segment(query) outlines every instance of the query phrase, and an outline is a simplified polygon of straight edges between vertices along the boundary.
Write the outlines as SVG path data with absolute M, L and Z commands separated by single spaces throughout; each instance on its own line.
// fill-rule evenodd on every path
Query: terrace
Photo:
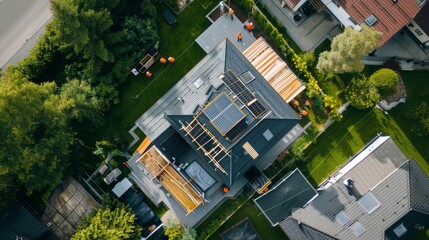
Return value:
M 187 179 L 176 170 L 164 156 L 153 146 L 144 154 L 136 161 L 143 165 L 146 170 L 153 176 L 151 180 L 155 178 L 159 181 L 162 185 L 182 206 L 185 210 L 187 214 L 191 213 L 198 206 L 203 203 L 203 199 L 201 197 L 199 192 L 189 184 L 192 179 Z

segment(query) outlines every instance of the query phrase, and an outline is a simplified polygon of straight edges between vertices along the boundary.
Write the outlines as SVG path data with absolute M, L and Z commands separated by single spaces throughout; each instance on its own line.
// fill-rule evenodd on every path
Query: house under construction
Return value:
M 235 196 L 248 183 L 261 193 L 271 181 L 261 172 L 304 131 L 298 124 L 299 118 L 286 101 L 295 93 L 282 95 L 258 70 L 229 40 L 225 39 L 146 112 L 135 123 L 148 137 L 128 163 L 132 171 L 131 177 L 155 204 L 163 202 L 174 211 L 184 225 L 188 227 L 195 226 L 227 198 Z M 281 76 L 289 76 L 283 68 Z M 229 189 L 228 194 L 223 191 L 225 187 Z M 253 51 L 255 58 L 259 55 Z M 291 79 L 292 86 L 295 80 Z M 302 84 L 296 88 L 302 88 Z M 271 72 L 272 76 L 277 75 Z

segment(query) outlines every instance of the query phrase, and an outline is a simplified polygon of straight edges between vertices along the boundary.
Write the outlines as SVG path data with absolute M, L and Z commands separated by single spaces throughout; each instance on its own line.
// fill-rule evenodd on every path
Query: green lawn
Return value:
M 403 71 L 401 74 L 405 84 L 407 92 L 406 104 L 401 104 L 396 108 L 388 112 L 395 120 L 402 129 L 416 149 L 420 152 L 423 157 L 424 155 L 429 163 L 429 137 L 419 137 L 410 130 L 416 124 L 409 117 L 411 111 L 412 111 L 422 102 L 429 103 L 429 72 Z
M 390 135 L 407 157 L 414 158 L 419 164 L 425 172 L 429 173 L 429 167 L 428 163 L 417 150 L 410 141 L 407 136 L 391 116 L 385 114 L 377 109 L 362 111 L 351 108 L 345 112 L 343 121 L 335 123 L 324 133 L 318 138 L 317 143 L 309 147 L 304 153 L 308 160 L 299 162 L 298 166 L 314 185 L 318 185 L 338 168 L 344 164 L 350 157 L 354 155 L 379 133 L 386 135 Z
M 214 233 L 210 239 L 213 240 L 221 239 L 220 235 L 225 231 L 247 217 L 250 221 L 261 239 L 274 240 L 283 240 L 287 237 L 279 227 L 272 227 L 271 225 L 262 213 L 258 207 L 254 204 L 252 200 L 249 200 L 229 219 Z
M 199 0 L 196 0 L 185 8 L 177 17 L 177 23 L 173 25 L 168 25 L 164 19 L 159 16 L 157 20 L 160 30 L 160 55 L 166 58 L 170 56 L 175 57 L 176 61 L 174 64 L 165 66 L 159 63 L 154 64 L 150 69 L 153 73 L 152 80 L 142 75 L 136 76 L 130 74 L 127 82 L 120 87 L 119 92 L 119 98 L 120 102 L 112 107 L 110 111 L 106 113 L 107 124 L 102 131 L 102 137 L 106 138 L 109 136 L 124 136 L 133 125 L 136 120 L 151 106 L 162 96 L 182 77 L 205 56 L 205 52 L 193 41 L 209 26 L 209 22 L 204 16 L 211 10 L 213 6 L 204 9 Z M 158 13 L 161 13 L 163 9 L 158 9 Z M 131 142 L 131 136 L 127 138 Z M 206 1 L 202 2 L 207 5 Z

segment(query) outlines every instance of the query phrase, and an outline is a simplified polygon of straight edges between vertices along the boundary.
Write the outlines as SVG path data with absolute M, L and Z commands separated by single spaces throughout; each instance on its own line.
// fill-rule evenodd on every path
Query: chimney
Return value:
M 350 178 L 347 178 L 347 179 L 343 181 L 343 182 L 346 187 L 348 191 L 349 195 L 354 196 L 356 199 L 357 200 L 361 197 L 360 193 L 359 193 L 354 185 L 354 180 Z

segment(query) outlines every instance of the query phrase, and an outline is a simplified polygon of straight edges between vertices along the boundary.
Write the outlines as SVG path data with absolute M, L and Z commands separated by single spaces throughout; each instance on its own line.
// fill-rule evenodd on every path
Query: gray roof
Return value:
M 335 179 L 335 174 L 330 178 L 332 182 L 325 182 L 325 186 L 318 196 L 306 207 L 295 210 L 290 217 L 299 223 L 300 229 L 311 228 L 337 239 L 384 239 L 384 231 L 406 214 L 413 208 L 428 212 L 429 192 L 429 179 L 418 166 L 414 160 L 406 161 L 399 167 L 389 172 L 381 172 L 377 178 L 383 179 L 378 183 L 373 182 L 373 186 L 370 186 L 367 192 L 363 193 L 364 196 L 372 195 L 380 203 L 378 207 L 368 213 L 361 204 L 363 198 L 357 199 L 348 193 L 348 190 L 343 181 L 353 173 L 356 178 L 360 175 L 356 172 L 352 172 L 359 169 L 360 164 L 365 165 L 367 161 L 377 161 L 391 164 L 399 159 L 403 158 L 402 153 L 398 154 L 389 150 L 398 148 L 390 138 L 380 137 L 365 149 L 366 150 L 372 148 L 372 152 L 365 158 L 351 169 L 339 179 Z M 297 234 L 294 226 L 294 222 L 289 219 L 280 223 L 281 227 L 291 239 L 302 239 L 303 234 L 309 239 L 318 239 L 302 231 Z M 359 237 L 355 235 L 351 227 L 358 222 L 361 224 L 365 230 Z M 337 220 L 336 216 L 341 211 L 347 215 L 349 219 L 344 225 Z M 384 141 L 375 148 L 374 145 L 380 139 Z M 365 154 L 364 150 L 360 154 Z M 343 168 L 347 168 L 346 164 Z
M 138 119 L 136 123 L 149 138 L 154 142 L 171 126 L 181 135 L 196 152 L 201 152 L 200 156 L 207 162 L 211 161 L 202 151 L 198 145 L 183 131 L 181 123 L 189 123 L 196 117 L 210 132 L 230 153 L 219 162 L 226 174 L 216 171 L 226 185 L 231 185 L 235 182 L 252 166 L 266 156 L 269 151 L 290 131 L 296 127 L 299 120 L 298 116 L 242 54 L 227 38 L 222 42 L 211 52 L 166 94 Z M 205 114 L 198 114 L 207 102 L 216 98 L 220 94 L 227 94 L 240 109 L 246 113 L 244 129 L 238 137 L 231 140 L 217 131 Z M 230 71 L 239 76 L 249 70 L 256 78 L 245 86 L 256 96 L 256 98 L 268 110 L 255 119 L 250 115 L 249 111 L 226 86 L 221 78 L 225 71 Z M 250 155 L 244 152 L 243 145 L 248 141 L 259 154 L 259 159 L 252 159 Z M 268 141 L 262 140 L 262 135 L 268 128 L 274 136 Z M 199 88 L 194 85 L 196 80 L 202 84 Z M 211 168 L 216 169 L 212 163 Z M 294 136 L 294 140 L 299 134 Z
M 313 187 L 303 175 L 299 169 L 297 168 L 282 180 L 269 191 L 254 200 L 256 204 L 268 219 L 272 225 L 275 225 L 290 215 L 293 208 L 303 207 L 311 199 L 317 195 L 316 191 Z

